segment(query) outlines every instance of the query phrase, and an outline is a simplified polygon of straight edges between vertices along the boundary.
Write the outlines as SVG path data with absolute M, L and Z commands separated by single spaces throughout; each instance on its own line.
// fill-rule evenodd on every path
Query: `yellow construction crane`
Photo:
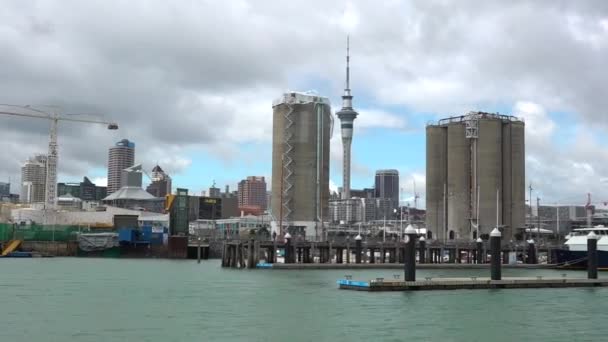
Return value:
M 50 120 L 50 138 L 49 142 L 46 170 L 45 205 L 47 209 L 55 208 L 57 192 L 57 168 L 58 160 L 57 137 L 57 127 L 59 121 L 67 121 L 84 123 L 105 124 L 109 130 L 118 130 L 118 125 L 114 122 L 108 122 L 97 120 L 85 119 L 69 117 L 64 115 L 59 115 L 56 111 L 48 112 L 40 109 L 34 108 L 28 105 L 24 106 L 5 104 L 0 104 L 0 114 L 15 116 Z M 69 114 L 72 115 L 79 115 L 77 114 Z

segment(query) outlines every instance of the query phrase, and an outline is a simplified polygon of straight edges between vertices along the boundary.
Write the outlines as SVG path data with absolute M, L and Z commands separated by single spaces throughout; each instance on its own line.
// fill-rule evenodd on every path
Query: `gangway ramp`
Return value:
M 6 256 L 10 253 L 14 251 L 21 245 L 22 241 L 23 240 L 10 240 L 2 252 L 1 256 Z

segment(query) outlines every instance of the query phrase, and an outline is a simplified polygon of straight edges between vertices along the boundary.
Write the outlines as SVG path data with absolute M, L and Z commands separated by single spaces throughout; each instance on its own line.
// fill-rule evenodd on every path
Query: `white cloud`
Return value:
M 180 2 L 111 2 L 109 1 L 5 2 L 0 13 L 0 38 L 4 48 L 0 58 L 0 103 L 60 104 L 68 111 L 99 112 L 119 122 L 120 131 L 111 132 L 84 125 L 61 125 L 59 174 L 76 178 L 106 166 L 108 147 L 125 136 L 137 142 L 137 159 L 147 165 L 155 162 L 174 173 L 184 172 L 196 151 L 208 151 L 221 160 L 238 157 L 241 146 L 250 143 L 270 144 L 272 131 L 271 102 L 284 89 L 322 85 L 337 97 L 343 86 L 345 33 L 351 33 L 352 76 L 355 101 L 366 99 L 366 104 L 355 124 L 356 129 L 377 128 L 407 129 L 411 121 L 387 108 L 402 106 L 410 110 L 440 116 L 489 107 L 513 106 L 513 113 L 527 119 L 528 176 L 556 198 L 562 193 L 573 195 L 585 190 L 603 191 L 593 185 L 608 175 L 608 158 L 600 140 L 581 130 L 571 141 L 553 147 L 559 127 L 549 114 L 555 111 L 573 113 L 577 127 L 608 128 L 607 69 L 604 64 L 608 56 L 608 5 L 604 2 L 506 2 L 386 1 L 379 7 L 375 2 L 355 1 L 329 2 L 316 0 L 283 2 L 197 2 L 186 5 Z M 0 179 L 18 175 L 21 162 L 31 154 L 46 150 L 48 125 L 25 120 L 0 118 Z M 341 145 L 337 128 L 332 141 L 332 171 L 341 169 Z M 366 163 L 353 153 L 353 172 L 369 173 Z M 285 11 L 299 14 L 285 20 Z M 308 11 L 304 8 L 323 8 L 323 11 Z
M 407 125 L 406 121 L 403 117 L 384 111 L 376 109 L 363 109 L 359 110 L 360 114 L 355 121 L 355 129 L 379 128 L 398 129 L 404 129 Z
M 107 186 L 107 181 L 108 181 L 107 177 L 96 177 L 90 180 L 97 186 Z

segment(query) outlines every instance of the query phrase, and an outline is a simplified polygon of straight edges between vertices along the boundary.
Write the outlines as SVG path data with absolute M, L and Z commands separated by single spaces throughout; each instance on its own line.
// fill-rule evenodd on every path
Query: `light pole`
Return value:
M 403 227 L 403 211 L 401 205 L 400 208 L 400 232 L 401 234 L 400 239 L 403 239 L 404 232 Z M 393 211 L 396 215 L 397 212 L 397 209 L 393 209 L 395 210 Z

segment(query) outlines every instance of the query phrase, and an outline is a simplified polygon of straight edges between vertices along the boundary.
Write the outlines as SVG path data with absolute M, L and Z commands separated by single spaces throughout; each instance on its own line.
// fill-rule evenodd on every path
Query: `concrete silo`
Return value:
M 289 92 L 273 102 L 273 141 L 272 164 L 272 202 L 271 211 L 277 223 L 293 233 L 304 233 L 309 238 L 313 235 L 319 236 L 322 232 L 318 231 L 322 221 L 328 217 L 330 140 L 333 122 L 329 99 L 309 93 Z
M 469 215 L 470 209 L 470 169 L 468 161 L 470 160 L 470 149 L 469 142 L 465 135 L 465 129 L 464 125 L 454 125 L 447 126 L 447 190 L 446 194 L 447 198 L 447 239 L 455 239 L 467 236 L 470 232 L 470 219 Z
M 523 227 L 525 216 L 525 158 L 524 123 L 515 117 L 481 112 L 472 112 L 466 115 L 442 119 L 438 123 L 427 126 L 427 222 L 427 227 L 438 239 L 445 240 L 455 239 L 468 240 L 475 238 L 479 235 L 483 237 L 497 225 L 503 229 L 503 237 L 511 239 L 517 228 Z
M 435 125 L 430 125 L 426 127 L 426 227 L 433 232 L 432 238 L 436 238 L 443 239 L 443 230 L 445 226 L 444 195 L 444 190 L 447 185 L 447 127 Z

